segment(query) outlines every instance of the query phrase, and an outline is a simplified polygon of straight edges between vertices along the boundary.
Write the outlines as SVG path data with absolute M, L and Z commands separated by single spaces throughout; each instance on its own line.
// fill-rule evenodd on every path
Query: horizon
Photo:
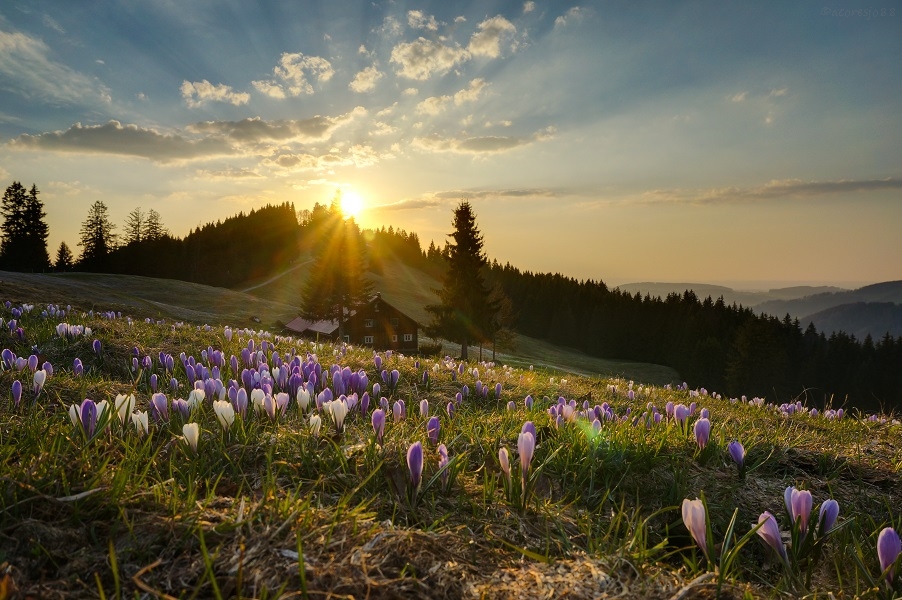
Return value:
M 745 6 L 648 4 L 643 6 L 521 1 L 459 7 L 433 1 L 401 6 L 391 3 L 316 2 L 299 4 L 214 2 L 205 9 L 162 2 L 75 5 L 61 0 L 43 0 L 0 7 L 0 183 L 39 187 L 50 227 L 49 254 L 64 240 L 78 256 L 78 230 L 94 200 L 104 200 L 119 233 L 133 208 L 155 209 L 174 236 L 183 237 L 195 227 L 269 204 L 292 202 L 298 211 L 329 202 L 338 190 L 361 197 L 360 227 L 392 226 L 417 233 L 423 246 L 444 245 L 458 201 L 472 202 L 488 257 L 524 270 L 604 281 L 609 287 L 639 282 L 692 282 L 752 291 L 800 285 L 831 285 L 848 289 L 902 278 L 898 232 L 902 226 L 902 117 L 897 108 L 902 92 L 900 9 L 884 1 L 871 7 L 765 4 Z

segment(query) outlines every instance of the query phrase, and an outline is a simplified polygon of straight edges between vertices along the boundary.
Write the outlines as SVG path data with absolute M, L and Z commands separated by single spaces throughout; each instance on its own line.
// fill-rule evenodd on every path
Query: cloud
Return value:
M 263 161 L 263 165 L 282 171 L 286 174 L 304 171 L 327 171 L 341 167 L 349 167 L 364 168 L 377 164 L 382 158 L 386 158 L 390 155 L 381 155 L 370 146 L 361 144 L 354 144 L 344 154 L 338 149 L 332 149 L 320 155 L 309 153 L 284 153 Z
M 547 128 L 527 137 L 505 136 L 479 136 L 460 139 L 443 137 L 437 134 L 424 137 L 416 138 L 411 142 L 414 147 L 431 152 L 449 152 L 461 154 L 481 155 L 502 153 L 532 144 L 532 143 L 549 139 L 554 133 L 553 128 Z
M 417 88 L 409 87 L 402 91 L 402 95 L 407 96 L 413 96 L 418 94 L 419 93 Z
M 349 85 L 348 88 L 357 93 L 362 93 L 372 91 L 376 86 L 377 81 L 385 75 L 377 69 L 376 65 L 372 65 L 357 73 Z
M 366 109 L 359 106 L 349 112 L 335 117 L 318 116 L 301 120 L 275 120 L 269 121 L 258 118 L 248 118 L 238 121 L 208 121 L 192 124 L 188 129 L 193 132 L 224 137 L 243 144 L 251 143 L 270 142 L 286 143 L 291 142 L 305 143 L 320 142 L 330 139 L 337 128 L 367 114 Z
M 501 14 L 479 23 L 477 32 L 473 34 L 467 49 L 474 56 L 482 56 L 490 58 L 497 58 L 501 53 L 501 45 L 503 40 L 511 38 L 516 32 L 516 27 Z
M 206 179 L 217 180 L 229 180 L 252 179 L 258 179 L 264 177 L 252 169 L 235 169 L 229 168 L 221 170 L 198 170 L 196 173 L 197 177 Z
M 396 37 L 401 36 L 404 30 L 402 24 L 395 18 L 391 16 L 386 16 L 381 27 L 378 31 L 381 35 L 388 37 Z
M 86 104 L 95 103 L 99 99 L 104 102 L 109 102 L 109 92 L 104 86 L 93 79 L 51 59 L 51 50 L 43 41 L 18 32 L 0 31 L 0 88 L 32 100 L 37 100 L 53 104 Z
M 327 59 L 316 56 L 306 56 L 301 53 L 283 53 L 278 64 L 272 69 L 275 79 L 252 81 L 252 85 L 260 92 L 274 98 L 283 98 L 287 95 L 293 96 L 310 95 L 314 93 L 314 89 L 310 81 L 314 78 L 318 84 L 329 81 L 335 73 L 331 64 Z
M 535 2 L 531 0 L 523 3 L 523 12 L 524 14 L 533 12 L 535 9 Z
M 530 189 L 461 189 L 436 192 L 419 197 L 402 200 L 394 203 L 374 207 L 373 210 L 388 211 L 413 210 L 445 206 L 451 202 L 456 202 L 462 199 L 475 200 L 485 199 L 494 200 L 531 198 L 542 198 L 546 199 L 562 197 L 560 193 L 553 190 L 541 188 L 532 188 Z
M 892 178 L 883 179 L 807 181 L 796 179 L 774 180 L 763 185 L 751 187 L 723 187 L 698 190 L 652 190 L 644 193 L 639 200 L 650 203 L 682 203 L 699 205 L 755 202 L 781 198 L 812 198 L 836 194 L 902 190 L 902 179 Z
M 423 81 L 436 74 L 443 75 L 457 65 L 467 61 L 470 57 L 470 53 L 458 45 L 447 45 L 435 40 L 429 40 L 421 37 L 412 42 L 401 42 L 392 49 L 390 61 L 398 65 L 397 74 L 406 78 Z
M 235 149 L 224 140 L 208 138 L 192 139 L 176 134 L 166 134 L 150 128 L 143 128 L 136 125 L 123 125 L 117 121 L 110 121 L 104 125 L 87 126 L 77 123 L 65 131 L 57 131 L 34 135 L 23 134 L 10 141 L 8 145 L 15 149 L 86 153 L 98 153 L 140 157 L 161 162 L 202 158 L 235 154 Z
M 223 84 L 214 85 L 205 79 L 199 82 L 190 82 L 186 80 L 181 84 L 180 92 L 188 107 L 193 108 L 199 107 L 209 102 L 225 102 L 233 105 L 238 106 L 248 103 L 251 95 L 245 92 L 234 92 L 231 87 Z
M 54 30 L 55 31 L 60 34 L 66 34 L 65 29 L 54 19 L 48 14 L 44 13 L 42 17 L 42 23 L 44 26 Z
M 785 96 L 788 92 L 788 88 L 786 87 L 782 87 L 784 88 L 774 89 L 769 93 L 769 97 L 780 97 Z
M 565 26 L 571 23 L 578 23 L 584 18 L 585 12 L 579 7 L 572 7 L 565 13 L 557 17 L 554 24 L 556 28 Z
M 445 95 L 438 97 L 429 97 L 418 103 L 415 108 L 415 113 L 435 116 L 439 114 L 453 101 L 451 96 Z
M 471 81 L 468 87 L 457 92 L 452 96 L 446 95 L 427 98 L 416 105 L 415 110 L 416 114 L 438 115 L 453 103 L 454 105 L 459 106 L 467 102 L 473 102 L 477 100 L 482 92 L 488 84 L 482 78 L 478 78 Z
M 411 29 L 423 29 L 437 32 L 439 25 L 434 16 L 425 14 L 425 13 L 419 10 L 410 10 L 408 13 L 408 24 Z
M 745 101 L 748 95 L 748 91 L 743 91 L 738 93 L 737 93 L 730 97 L 730 100 L 735 103 L 739 103 Z
M 372 131 L 371 130 L 370 135 L 375 136 L 387 135 L 392 134 L 398 132 L 398 128 L 392 126 L 384 122 L 378 121 L 374 123 Z
M 468 87 L 455 93 L 453 98 L 455 105 L 461 105 L 467 102 L 473 102 L 477 100 L 483 91 L 488 85 L 483 78 L 476 78 L 471 81 Z

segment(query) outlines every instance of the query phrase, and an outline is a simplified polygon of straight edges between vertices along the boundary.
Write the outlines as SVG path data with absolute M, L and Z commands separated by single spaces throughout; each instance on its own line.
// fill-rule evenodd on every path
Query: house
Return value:
M 377 292 L 367 303 L 349 312 L 344 328 L 344 341 L 354 345 L 370 346 L 379 350 L 389 349 L 407 353 L 415 353 L 419 352 L 418 330 L 420 326 L 417 322 L 384 300 Z M 334 320 L 308 321 L 298 316 L 284 326 L 293 333 L 307 337 L 323 338 L 338 340 L 338 323 Z

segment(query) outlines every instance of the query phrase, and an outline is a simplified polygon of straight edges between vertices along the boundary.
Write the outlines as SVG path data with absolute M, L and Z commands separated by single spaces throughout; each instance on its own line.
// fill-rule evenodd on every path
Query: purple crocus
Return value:
M 818 525 L 820 536 L 830 531 L 836 523 L 840 508 L 838 502 L 833 499 L 828 499 L 821 504 L 819 512 Z
M 813 500 L 810 491 L 804 490 L 798 490 L 794 487 L 790 486 L 785 489 L 784 496 L 785 505 L 793 523 L 799 522 L 799 530 L 803 539 L 807 533 L 810 516 L 812 510 Z
M 421 442 L 417 441 L 410 446 L 407 455 L 407 462 L 409 470 L 411 487 L 414 491 L 418 489 L 421 481 L 423 466 L 423 448 Z
M 166 396 L 161 393 L 152 394 L 151 401 L 151 411 L 156 420 L 164 421 L 168 420 L 168 401 Z
M 733 440 L 728 445 L 728 451 L 731 457 L 740 469 L 741 470 L 743 469 L 746 452 L 742 444 L 738 440 Z
M 75 358 L 73 362 L 73 374 L 76 376 L 82 376 L 84 372 L 84 367 L 82 362 L 79 358 Z
M 897 532 L 891 527 L 886 527 L 879 533 L 877 541 L 877 550 L 881 573 L 886 573 L 886 578 L 889 583 L 892 583 L 894 576 L 895 565 L 902 550 L 902 542 Z
M 528 471 L 534 454 L 535 446 L 535 438 L 531 431 L 520 432 L 518 439 L 518 450 L 520 459 L 521 473 L 523 484 L 523 489 L 525 490 Z
M 782 540 L 778 524 L 776 520 L 770 512 L 766 511 L 759 516 L 758 523 L 762 524 L 756 532 L 781 558 L 785 564 L 788 564 L 788 558 L 785 546 Z
M 98 357 L 101 355 L 102 349 L 102 345 L 100 341 L 101 340 L 95 339 L 92 343 L 92 347 L 94 352 Z
M 702 418 L 697 420 L 694 426 L 694 432 L 699 449 L 703 449 L 707 446 L 710 436 L 711 424 L 709 419 L 706 418 Z
M 528 432 L 532 434 L 534 440 L 537 440 L 537 431 L 535 425 L 532 421 L 526 421 L 521 428 L 521 433 Z
M 18 408 L 21 398 L 23 389 L 21 381 L 15 379 L 12 385 L 12 397 L 14 401 L 14 406 Z
M 381 408 L 373 411 L 371 419 L 377 443 L 382 445 L 384 431 L 386 419 L 385 413 Z
M 376 355 L 375 357 L 374 355 L 374 364 L 376 371 L 381 371 L 382 367 L 382 363 L 383 361 L 381 356 L 380 355 Z
M 92 399 L 84 399 L 79 409 L 80 422 L 87 437 L 89 439 L 93 437 L 96 428 L 97 420 L 97 410 L 96 405 Z
M 400 374 L 398 370 L 392 370 L 390 374 L 390 388 L 394 391 L 398 385 Z
M 448 415 L 449 418 L 453 418 L 455 410 L 455 407 L 454 402 L 448 402 L 446 406 L 446 411 Z
M 449 476 L 448 467 L 450 463 L 449 456 L 446 446 L 444 444 L 440 444 L 437 449 L 439 457 L 439 462 L 438 466 L 441 473 L 442 483 L 443 490 L 447 490 Z
M 527 410 L 532 410 L 534 403 L 534 401 L 531 395 L 527 395 L 524 401 L 525 406 Z
M 428 416 L 429 408 L 429 403 L 427 399 L 422 399 L 419 406 L 420 416 L 423 417 Z
M 502 391 L 502 385 L 499 381 L 498 383 L 496 383 L 494 391 L 496 400 L 500 399 Z
M 433 416 L 428 420 L 426 428 L 428 437 L 432 445 L 437 445 L 439 437 L 440 431 L 440 421 L 437 416 Z

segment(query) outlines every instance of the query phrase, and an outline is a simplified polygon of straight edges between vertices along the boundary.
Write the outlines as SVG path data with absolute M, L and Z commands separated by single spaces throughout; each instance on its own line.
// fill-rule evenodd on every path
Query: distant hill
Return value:
M 808 316 L 801 320 L 803 329 L 813 322 L 817 329 L 828 334 L 834 331 L 842 331 L 855 335 L 857 339 L 862 340 L 869 334 L 876 340 L 884 336 L 887 332 L 894 337 L 902 336 L 902 305 L 889 302 L 858 302 L 832 307 Z
M 715 300 L 721 296 L 727 304 L 735 304 L 753 308 L 770 301 L 782 301 L 796 299 L 816 294 L 846 291 L 842 288 L 827 286 L 797 286 L 771 289 L 767 291 L 750 291 L 736 290 L 729 287 L 709 284 L 695 283 L 648 282 L 640 282 L 617 286 L 621 290 L 634 294 L 638 291 L 642 295 L 649 294 L 653 297 L 659 296 L 663 298 L 672 293 L 683 294 L 685 290 L 692 290 L 699 299 L 710 297 Z

